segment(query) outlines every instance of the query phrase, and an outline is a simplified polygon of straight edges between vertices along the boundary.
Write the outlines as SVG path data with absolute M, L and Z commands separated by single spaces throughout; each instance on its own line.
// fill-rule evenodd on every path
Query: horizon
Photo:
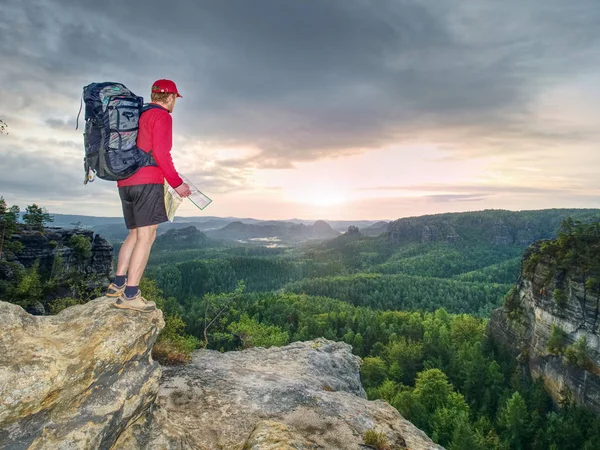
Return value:
M 174 223 L 185 221 L 191 219 L 197 220 L 202 219 L 210 220 L 214 219 L 233 220 L 243 221 L 244 220 L 264 222 L 270 221 L 289 222 L 295 221 L 306 222 L 315 222 L 319 221 L 330 222 L 357 222 L 361 221 L 368 222 L 392 222 L 404 219 L 427 217 L 431 216 L 451 214 L 462 214 L 477 213 L 493 211 L 517 213 L 532 212 L 537 212 L 553 210 L 596 210 L 600 211 L 600 208 L 546 208 L 542 209 L 527 209 L 519 210 L 497 209 L 489 209 L 465 211 L 456 212 L 452 211 L 419 215 L 404 216 L 391 219 L 332 219 L 328 218 L 306 219 L 296 217 L 284 219 L 262 219 L 254 217 L 224 216 L 176 216 Z M 104 216 L 62 213 L 53 213 L 49 210 L 50 215 L 65 216 L 86 217 L 90 218 L 123 220 L 123 216 Z M 53 227 L 53 222 L 47 224 L 47 227 Z M 22 209 L 21 215 L 25 214 Z M 43 207 L 43 204 L 38 206 Z
M 187 1 L 171 11 L 170 21 L 165 20 L 162 5 L 152 0 L 118 4 L 83 1 L 67 5 L 56 0 L 26 2 L 7 0 L 0 18 L 0 44 L 4 63 L 0 69 L 0 119 L 8 125 L 8 135 L 0 135 L 0 193 L 9 205 L 40 204 L 52 213 L 122 218 L 116 183 L 99 180 L 83 186 L 83 129 L 74 130 L 83 86 L 96 81 L 119 81 L 148 101 L 151 82 L 160 78 L 173 78 L 182 94 L 173 113 L 174 135 L 172 155 L 176 167 L 214 201 L 203 212 L 185 201 L 176 217 L 226 217 L 289 221 L 299 217 L 326 217 L 299 221 L 391 221 L 372 217 L 406 217 L 500 209 L 509 211 L 600 208 L 599 154 L 600 126 L 599 51 L 600 4 L 595 0 L 530 2 L 473 3 L 456 0 L 436 2 L 380 0 L 375 9 L 363 1 L 295 3 L 257 0 L 251 4 L 228 1 Z M 116 6 L 121 12 L 117 18 L 110 14 Z

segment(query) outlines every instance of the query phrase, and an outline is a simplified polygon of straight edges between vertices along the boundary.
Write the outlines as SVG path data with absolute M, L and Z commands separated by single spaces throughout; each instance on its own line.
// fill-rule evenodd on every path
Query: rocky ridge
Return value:
M 385 238 L 390 245 L 400 245 L 413 242 L 426 243 L 442 242 L 451 244 L 476 241 L 499 246 L 516 246 L 525 247 L 540 239 L 547 239 L 553 237 L 560 226 L 562 220 L 569 216 L 580 218 L 598 217 L 598 210 L 588 209 L 550 209 L 538 211 L 522 211 L 492 210 L 458 213 L 447 213 L 404 218 L 393 221 L 388 224 Z
M 32 316 L 16 305 L 0 301 L 0 449 L 230 449 L 234 450 L 299 449 L 364 449 L 363 433 L 368 430 L 383 431 L 393 449 L 441 449 L 385 401 L 368 401 L 360 381 L 360 359 L 352 354 L 350 345 L 321 338 L 311 341 L 294 343 L 284 347 L 257 348 L 223 353 L 212 350 L 197 350 L 188 365 L 162 368 L 151 356 L 151 348 L 164 324 L 161 310 L 146 314 L 111 307 L 112 299 L 102 297 L 85 304 L 67 308 L 55 316 Z

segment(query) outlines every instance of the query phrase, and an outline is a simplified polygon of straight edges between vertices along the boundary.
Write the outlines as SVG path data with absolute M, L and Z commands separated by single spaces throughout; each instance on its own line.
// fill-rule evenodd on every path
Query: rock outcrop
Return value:
M 157 403 L 172 422 L 184 426 L 184 441 L 193 448 L 202 449 L 345 449 L 360 449 L 364 432 L 371 429 L 385 433 L 392 448 L 439 449 L 425 434 L 401 417 L 397 410 L 384 401 L 368 401 L 361 384 L 359 373 L 360 359 L 352 354 L 349 344 L 319 338 L 313 341 L 296 342 L 284 347 L 258 348 L 222 353 L 212 350 L 197 350 L 190 363 L 184 366 L 164 368 L 162 381 Z M 148 418 L 143 418 L 127 430 L 121 438 L 128 448 L 143 449 L 158 449 L 165 445 L 164 433 L 147 426 Z M 164 430 L 164 415 L 157 420 Z M 158 439 L 157 445 L 152 445 L 153 439 Z
M 113 257 L 112 252 L 113 248 L 111 244 L 99 235 L 90 230 L 81 230 L 57 228 L 45 228 L 43 232 L 35 230 L 24 230 L 12 236 L 12 240 L 20 242 L 23 246 L 22 251 L 17 253 L 11 258 L 27 268 L 32 267 L 37 259 L 39 261 L 41 270 L 50 272 L 57 255 L 62 259 L 63 269 L 67 272 L 74 270 L 84 274 L 107 278 L 112 268 Z M 73 235 L 80 235 L 86 238 L 91 244 L 91 253 L 83 259 L 69 243 Z
M 493 311 L 487 331 L 494 341 L 514 355 L 528 370 L 533 378 L 541 377 L 549 393 L 558 403 L 567 387 L 578 403 L 600 412 L 600 319 L 599 314 L 600 298 L 584 286 L 584 280 L 572 270 L 554 271 L 546 258 L 541 258 L 536 264 L 530 264 L 527 270 L 523 269 L 517 284 L 507 298 L 504 308 Z M 585 352 L 585 364 L 574 363 L 566 358 L 564 350 L 573 347 L 581 338 L 585 338 L 587 345 Z M 538 253 L 543 242 L 536 242 L 524 253 L 522 267 L 526 267 L 531 256 Z M 549 341 L 554 333 L 554 344 L 549 345 Z
M 161 368 L 151 357 L 151 348 L 164 324 L 160 310 L 149 314 L 113 309 L 111 299 L 103 297 L 86 304 L 71 307 L 54 316 L 31 316 L 18 306 L 0 301 L 0 449 L 220 449 L 242 450 L 291 449 L 352 449 L 371 448 L 363 444 L 363 433 L 368 430 L 382 431 L 387 437 L 390 448 L 441 449 L 385 402 L 367 400 L 359 376 L 360 359 L 352 354 L 350 345 L 320 338 L 313 341 L 293 343 L 284 347 L 258 348 L 222 353 L 212 350 L 197 350 L 188 365 Z
M 116 309 L 109 305 L 113 300 L 103 297 L 82 305 L 72 306 L 53 316 L 34 316 L 27 313 L 19 306 L 0 301 L 0 449 L 109 449 L 122 432 L 153 404 L 158 391 L 161 372 L 160 365 L 151 358 L 151 349 L 164 323 L 161 310 L 147 314 Z

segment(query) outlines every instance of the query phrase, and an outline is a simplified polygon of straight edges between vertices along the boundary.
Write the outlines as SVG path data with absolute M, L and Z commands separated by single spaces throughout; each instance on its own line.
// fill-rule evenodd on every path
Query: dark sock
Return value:
M 117 286 L 121 287 L 122 286 L 126 283 L 126 275 L 116 275 L 113 283 Z
M 139 289 L 138 290 L 138 286 L 127 286 L 124 291 L 125 297 L 132 298 L 136 295 Z

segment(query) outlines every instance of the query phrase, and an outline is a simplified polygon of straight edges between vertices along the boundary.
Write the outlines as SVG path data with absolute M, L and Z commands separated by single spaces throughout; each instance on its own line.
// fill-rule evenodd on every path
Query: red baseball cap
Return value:
M 183 97 L 179 93 L 177 89 L 176 85 L 173 81 L 165 79 L 161 79 L 154 82 L 152 86 L 152 92 L 159 93 L 176 93 L 178 97 Z

